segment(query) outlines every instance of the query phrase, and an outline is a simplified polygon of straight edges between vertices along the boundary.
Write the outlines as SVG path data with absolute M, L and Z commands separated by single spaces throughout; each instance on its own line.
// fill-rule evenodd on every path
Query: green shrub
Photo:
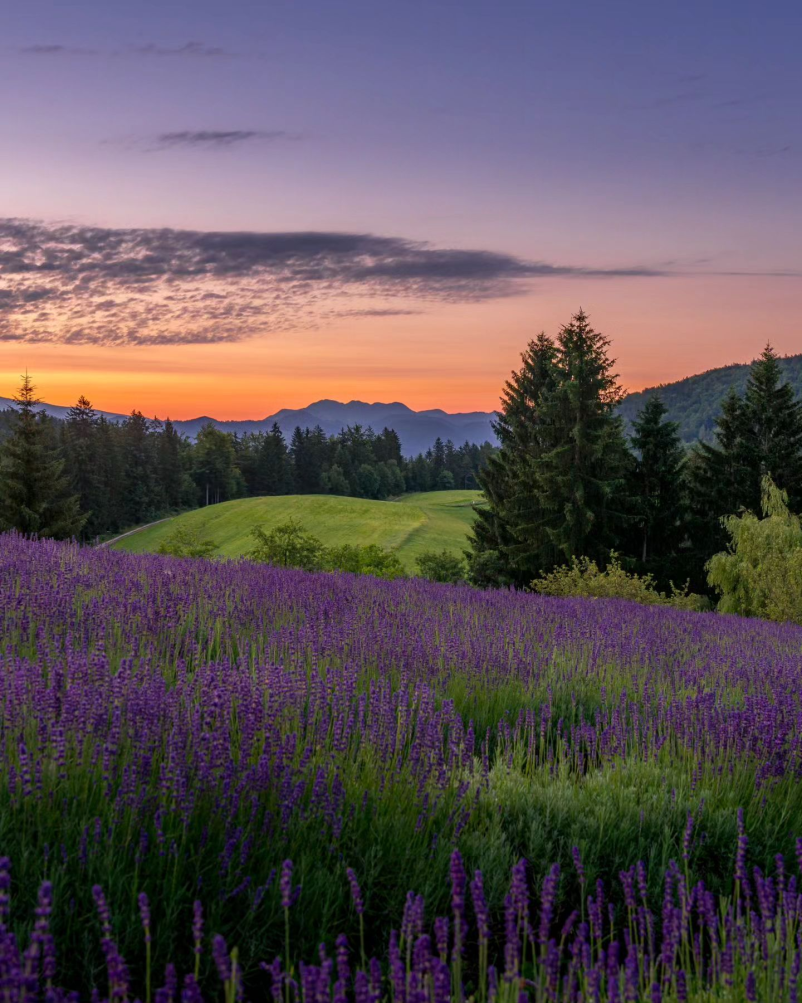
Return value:
M 404 577 L 405 570 L 395 550 L 386 550 L 375 544 L 362 546 L 349 544 L 343 546 L 326 548 L 324 553 L 323 568 L 328 571 L 341 571 L 359 574 L 366 574 L 390 580 Z
M 468 572 L 466 563 L 463 558 L 446 549 L 439 551 L 425 551 L 415 559 L 420 576 L 435 582 L 455 584 L 466 581 Z
M 179 526 L 158 546 L 157 553 L 177 557 L 200 558 L 209 559 L 218 548 L 218 544 L 213 540 L 203 537 L 201 527 L 185 526 Z
M 375 544 L 363 546 L 347 544 L 336 547 L 325 547 L 319 539 L 306 531 L 302 525 L 293 519 L 266 532 L 260 527 L 254 527 L 251 532 L 257 542 L 255 548 L 247 555 L 250 560 L 282 567 L 294 567 L 309 571 L 343 571 L 358 574 L 366 574 L 391 580 L 405 576 L 404 568 L 395 551 L 384 549 Z
M 306 532 L 300 523 L 292 519 L 266 532 L 259 526 L 252 527 L 251 534 L 256 541 L 256 547 L 246 556 L 253 561 L 283 567 L 294 567 L 309 571 L 321 570 L 323 566 L 325 548 L 318 538 Z
M 571 564 L 561 566 L 531 582 L 532 590 L 544 595 L 568 597 L 573 596 L 593 598 L 619 598 L 647 605 L 660 605 L 692 610 L 705 609 L 706 603 L 704 597 L 687 592 L 687 585 L 679 591 L 672 583 L 670 593 L 658 592 L 652 575 L 639 576 L 623 569 L 614 553 L 606 570 L 600 570 L 596 562 L 586 558 L 574 558 Z
M 763 479 L 762 503 L 763 519 L 749 512 L 739 516 L 726 517 L 722 522 L 730 537 L 728 551 L 715 554 L 708 563 L 708 583 L 722 595 L 717 608 L 722 612 L 758 617 L 781 622 L 791 621 L 802 625 L 802 527 L 799 516 L 789 512 L 787 494 L 776 487 L 769 476 Z

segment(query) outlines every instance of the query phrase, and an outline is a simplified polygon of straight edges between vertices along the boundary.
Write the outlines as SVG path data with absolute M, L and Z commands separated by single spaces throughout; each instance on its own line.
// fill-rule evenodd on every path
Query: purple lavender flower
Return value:
M 357 914 L 361 916 L 364 912 L 364 903 L 360 887 L 357 880 L 355 872 L 349 866 L 346 871 L 350 886 L 352 900 Z

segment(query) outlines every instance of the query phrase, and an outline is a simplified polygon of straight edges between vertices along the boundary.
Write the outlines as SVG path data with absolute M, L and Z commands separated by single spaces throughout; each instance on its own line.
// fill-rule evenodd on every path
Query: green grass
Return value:
M 330 495 L 296 495 L 248 498 L 226 502 L 192 511 L 165 521 L 120 540 L 114 547 L 136 553 L 153 552 L 181 525 L 200 527 L 204 535 L 214 540 L 218 546 L 217 555 L 230 558 L 242 556 L 252 548 L 251 528 L 257 524 L 269 530 L 293 517 L 327 546 L 347 544 L 377 544 L 386 548 L 397 548 L 400 559 L 408 571 L 415 571 L 415 558 L 425 551 L 446 549 L 460 554 L 466 548 L 467 536 L 475 517 L 474 505 L 481 502 L 481 492 L 472 489 L 409 494 L 396 501 L 378 501 Z

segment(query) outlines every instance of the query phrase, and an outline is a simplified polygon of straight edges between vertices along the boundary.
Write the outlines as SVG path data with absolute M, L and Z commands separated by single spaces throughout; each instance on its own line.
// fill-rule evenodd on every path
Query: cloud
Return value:
M 190 41 L 181 45 L 173 46 L 167 46 L 152 42 L 140 45 L 130 46 L 122 51 L 138 55 L 164 57 L 199 57 L 203 58 L 218 57 L 226 57 L 234 55 L 221 47 L 207 45 L 197 41 Z
M 161 150 L 182 147 L 202 148 L 206 149 L 217 148 L 225 148 L 251 141 L 265 141 L 294 140 L 299 138 L 297 134 L 290 133 L 284 130 L 201 130 L 191 131 L 187 130 L 162 133 L 155 137 L 154 144 L 149 149 Z
M 98 55 L 98 50 L 89 48 L 60 44 L 34 44 L 32 45 L 18 47 L 16 51 L 21 54 L 29 55 L 44 56 L 81 55 Z
M 239 54 L 220 47 L 197 41 L 189 41 L 184 43 L 173 45 L 167 45 L 155 42 L 128 45 L 118 49 L 99 49 L 59 43 L 34 44 L 17 47 L 15 51 L 21 55 L 50 56 L 79 55 L 84 56 L 134 56 L 168 58 L 233 58 Z
M 335 314 L 353 310 L 355 316 L 384 316 L 419 308 L 423 302 L 475 302 L 516 295 L 538 278 L 585 278 L 654 277 L 671 273 L 643 266 L 605 269 L 530 261 L 508 254 L 485 250 L 441 249 L 419 241 L 362 233 L 320 232 L 213 232 L 164 229 L 116 229 L 64 224 L 54 225 L 23 219 L 0 219 L 0 339 L 74 344 L 142 345 L 226 342 L 324 324 Z

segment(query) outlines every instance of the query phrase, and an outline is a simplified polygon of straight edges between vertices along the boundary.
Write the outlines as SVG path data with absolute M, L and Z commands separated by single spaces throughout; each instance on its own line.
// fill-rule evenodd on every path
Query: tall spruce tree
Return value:
M 543 528 L 543 506 L 534 484 L 534 464 L 543 454 L 548 442 L 547 429 L 540 409 L 541 399 L 555 388 L 557 377 L 557 349 L 552 340 L 543 333 L 529 343 L 521 357 L 522 365 L 506 382 L 501 397 L 501 407 L 493 426 L 500 443 L 499 452 L 490 456 L 477 477 L 488 503 L 487 507 L 478 509 L 471 541 L 471 577 L 478 584 L 508 584 L 527 585 L 546 563 L 550 565 L 553 551 Z
M 743 400 L 742 411 L 742 442 L 743 462 L 749 473 L 745 492 L 744 507 L 757 514 L 761 511 L 762 484 L 765 477 L 769 476 L 777 488 L 787 492 L 791 511 L 799 512 L 802 505 L 802 403 L 795 399 L 793 388 L 783 376 L 779 358 L 769 343 L 759 358 L 752 365 Z
M 662 584 L 677 574 L 677 557 L 686 540 L 687 530 L 687 510 L 684 483 L 685 453 L 678 432 L 678 423 L 665 420 L 667 409 L 658 393 L 649 398 L 633 423 L 631 442 L 636 454 L 631 467 L 629 491 L 633 515 L 631 538 L 633 555 L 637 557 L 642 571 L 653 574 Z
M 35 395 L 35 388 L 26 372 L 18 393 L 14 398 L 18 413 L 12 433 L 3 443 L 0 459 L 0 529 L 15 529 L 24 534 L 60 539 L 66 539 L 80 534 L 86 518 L 80 509 L 78 496 L 70 491 L 69 481 L 64 472 L 64 462 L 53 447 L 53 439 L 46 416 L 36 408 L 41 402 Z
M 87 516 L 81 535 L 90 539 L 104 530 L 108 523 L 107 509 L 107 496 L 102 480 L 102 470 L 99 453 L 98 416 L 90 401 L 82 394 L 75 405 L 69 409 L 62 428 L 63 455 L 71 486 L 78 496 L 80 509 Z
M 255 478 L 256 484 L 256 494 L 279 495 L 288 493 L 292 486 L 292 473 L 287 446 L 280 426 L 274 421 L 269 432 L 262 437 L 256 460 Z
M 802 504 L 802 406 L 795 398 L 793 389 L 783 378 L 778 358 L 771 347 L 767 346 L 760 358 L 753 363 L 743 399 L 733 388 L 725 399 L 717 422 L 714 443 L 701 443 L 694 448 L 688 463 L 689 486 L 692 514 L 692 537 L 696 564 L 700 574 L 707 560 L 726 547 L 727 538 L 720 519 L 747 510 L 756 514 L 760 512 L 762 479 L 768 474 L 779 488 L 787 491 L 792 511 L 798 511 Z
M 608 353 L 609 339 L 592 328 L 581 309 L 561 330 L 558 337 L 557 379 L 554 388 L 542 396 L 540 404 L 540 420 L 546 427 L 547 447 L 534 464 L 534 489 L 544 510 L 543 524 L 550 544 L 562 562 L 582 556 L 604 563 L 618 545 L 626 526 L 625 480 L 629 457 L 621 420 L 615 412 L 624 394 L 612 369 L 614 363 Z M 543 559 L 542 570 L 549 570 L 549 562 Z M 544 549 L 543 558 L 551 557 L 550 550 Z

